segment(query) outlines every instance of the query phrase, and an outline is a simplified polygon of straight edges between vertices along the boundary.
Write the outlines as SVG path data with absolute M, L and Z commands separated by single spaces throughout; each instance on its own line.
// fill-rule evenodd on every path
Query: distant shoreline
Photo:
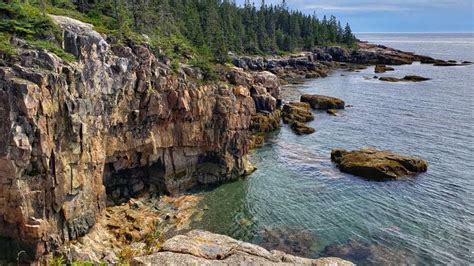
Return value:
M 474 32 L 354 32 L 354 34 L 393 34 L 473 34 L 474 36 Z

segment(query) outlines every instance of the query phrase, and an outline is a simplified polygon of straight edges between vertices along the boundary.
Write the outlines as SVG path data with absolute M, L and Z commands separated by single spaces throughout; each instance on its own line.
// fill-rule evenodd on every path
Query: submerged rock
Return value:
M 266 228 L 261 232 L 259 234 L 262 238 L 261 242 L 258 243 L 263 247 L 270 250 L 278 250 L 297 256 L 302 256 L 304 257 L 309 256 L 313 253 L 311 249 L 316 239 L 312 233 L 306 229 L 299 227 L 274 227 L 270 228 Z
M 310 104 L 311 108 L 320 110 L 335 109 L 344 109 L 345 105 L 345 102 L 337 98 L 328 96 L 320 95 L 312 95 L 306 94 L 301 96 L 301 102 L 306 102 Z
M 415 175 L 422 172 L 426 172 L 428 166 L 427 162 L 418 158 L 414 157 L 400 155 L 389 151 L 381 151 L 370 148 L 352 151 L 348 151 L 340 149 L 333 150 L 331 153 L 331 160 L 336 163 L 339 169 L 344 172 L 370 179 L 377 180 L 396 179 L 405 176 Z
M 333 256 L 345 259 L 358 263 L 373 265 L 415 265 L 416 261 L 403 251 L 389 248 L 375 244 L 370 244 L 365 242 L 353 240 L 346 241 L 348 242 L 337 244 L 333 244 L 326 247 L 322 253 L 322 256 Z
M 308 259 L 287 254 L 281 251 L 269 251 L 259 246 L 252 244 L 236 240 L 227 236 L 215 234 L 208 232 L 198 230 L 194 230 L 184 235 L 178 235 L 166 241 L 161 247 L 161 251 L 151 255 L 135 258 L 132 262 L 133 265 L 286 265 L 290 264 L 297 265 L 354 265 L 353 263 L 337 258 L 330 258 Z

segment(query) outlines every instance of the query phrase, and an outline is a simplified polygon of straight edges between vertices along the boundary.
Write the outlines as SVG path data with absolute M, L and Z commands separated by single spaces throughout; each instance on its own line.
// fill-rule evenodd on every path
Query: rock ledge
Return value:
M 332 257 L 315 259 L 310 259 L 293 256 L 280 251 L 269 251 L 259 246 L 252 244 L 236 240 L 227 236 L 215 234 L 209 232 L 198 230 L 194 230 L 184 235 L 178 235 L 168 240 L 163 244 L 160 252 L 151 255 L 135 258 L 132 263 L 134 265 L 316 265 L 321 266 L 325 265 L 344 266 L 354 265 L 353 263 L 337 258 Z

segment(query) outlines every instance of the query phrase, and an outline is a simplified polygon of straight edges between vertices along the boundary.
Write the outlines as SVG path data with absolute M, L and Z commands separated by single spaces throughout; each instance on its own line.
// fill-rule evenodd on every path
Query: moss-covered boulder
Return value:
M 299 135 L 307 135 L 311 134 L 315 132 L 315 129 L 311 127 L 306 126 L 305 124 L 297 121 L 293 121 L 290 125 L 290 126 L 293 131 L 294 132 Z
M 382 151 L 370 148 L 366 148 L 360 150 L 348 151 L 341 149 L 336 149 L 331 152 L 331 160 L 336 163 L 339 169 L 343 172 L 374 180 L 380 181 L 393 179 L 397 179 L 404 176 L 412 176 L 422 172 L 426 172 L 428 167 L 428 163 L 421 159 L 414 157 L 401 155 L 388 151 Z
M 282 116 L 283 122 L 289 124 L 294 121 L 296 121 L 304 123 L 314 120 L 314 116 L 308 103 L 298 102 L 291 102 L 289 103 L 284 105 L 282 111 Z
M 306 94 L 301 96 L 301 102 L 304 102 L 309 103 L 312 109 L 322 110 L 335 109 L 344 109 L 346 103 L 342 100 L 334 97 L 321 95 L 312 95 Z

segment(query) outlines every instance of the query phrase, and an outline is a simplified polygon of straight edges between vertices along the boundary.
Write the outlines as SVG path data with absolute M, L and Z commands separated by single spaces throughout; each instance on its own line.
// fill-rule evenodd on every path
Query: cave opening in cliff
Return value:
M 159 159 L 158 161 L 150 165 L 124 169 L 116 170 L 113 163 L 107 163 L 105 166 L 103 183 L 106 189 L 107 199 L 107 205 L 110 206 L 126 202 L 132 197 L 136 197 L 145 192 L 166 193 L 164 177 L 165 177 L 165 167 L 163 162 Z

